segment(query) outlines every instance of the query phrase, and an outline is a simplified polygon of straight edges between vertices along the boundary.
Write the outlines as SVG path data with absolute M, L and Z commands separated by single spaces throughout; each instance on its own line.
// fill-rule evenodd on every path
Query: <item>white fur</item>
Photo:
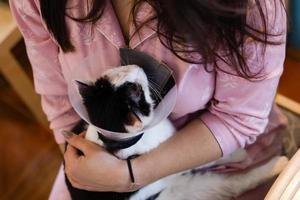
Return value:
M 101 146 L 103 146 L 103 143 L 101 139 L 100 141 L 97 130 L 94 126 L 89 125 L 87 130 L 85 136 L 86 139 L 91 141 Z
M 162 191 L 157 200 L 225 200 L 239 195 L 244 192 L 257 186 L 267 180 L 273 177 L 281 172 L 287 162 L 287 157 L 276 157 L 262 165 L 257 167 L 247 172 L 234 175 L 226 175 L 209 172 L 202 174 L 201 173 L 193 174 L 186 172 L 184 176 L 181 173 L 163 178 L 141 189 L 128 200 L 144 200 L 157 193 Z M 121 159 L 125 159 L 132 155 L 142 154 L 147 152 L 156 147 L 173 135 L 176 131 L 171 122 L 166 119 L 151 129 L 146 131 L 141 139 L 134 145 L 128 148 L 120 150 L 114 154 Z M 151 104 L 151 110 L 154 103 L 151 98 L 146 75 L 140 68 L 134 65 L 129 65 L 109 70 L 104 74 L 115 86 L 119 86 L 126 82 L 137 82 L 142 86 L 145 96 L 147 102 Z M 246 150 L 240 149 L 226 157 L 199 167 L 201 168 L 233 162 L 238 162 L 244 160 L 246 156 Z M 100 145 L 104 145 L 102 141 L 98 139 L 97 131 L 93 126 L 89 126 L 86 135 L 86 139 L 90 140 Z M 147 117 L 143 116 L 139 113 L 137 114 L 145 126 L 152 120 L 152 115 Z M 137 131 L 132 127 L 126 127 L 131 131 Z
M 141 139 L 134 145 L 128 148 L 120 150 L 114 154 L 121 159 L 126 159 L 132 155 L 140 155 L 149 151 L 153 149 L 173 135 L 175 132 L 175 128 L 169 120 L 165 119 L 160 123 L 152 128 L 146 131 Z M 136 194 L 131 197 L 130 200 L 144 200 L 153 195 L 164 189 L 170 182 L 170 180 L 174 176 L 170 176 L 159 180 L 147 186 L 142 189 Z M 102 146 L 103 146 L 103 142 L 98 139 L 98 135 L 97 130 L 93 126 L 89 126 L 87 130 L 85 138 Z
M 286 157 L 281 157 L 277 156 L 272 159 L 263 165 L 257 167 L 245 173 L 238 174 L 234 175 L 228 175 L 213 173 L 208 172 L 208 173 L 192 175 L 179 176 L 174 179 L 171 183 L 159 196 L 156 200 L 225 200 L 233 198 L 231 197 L 236 197 L 241 194 L 248 190 L 252 189 L 256 187 L 260 184 L 277 175 L 281 172 L 286 165 L 288 161 Z
M 171 137 L 175 131 L 175 129 L 169 120 L 163 120 L 163 121 L 154 127 L 149 130 L 146 131 L 141 139 L 134 145 L 128 148 L 124 149 L 121 150 L 116 153 L 116 156 L 122 159 L 125 159 L 132 155 L 140 155 L 147 152 L 156 147 L 161 143 Z
M 194 175 L 188 173 L 184 175 L 179 174 L 163 178 L 141 189 L 137 193 L 130 197 L 130 200 L 144 200 L 157 193 L 163 190 L 157 200 L 225 200 L 239 195 L 246 191 L 254 188 L 265 181 L 279 174 L 288 162 L 286 157 L 276 157 L 265 164 L 255 168 L 245 173 L 238 174 L 229 176 L 221 174 L 209 172 L 203 174 L 199 173 Z M 175 129 L 169 120 L 165 120 L 143 134 L 145 135 L 134 145 L 128 148 L 116 152 L 116 156 L 122 159 L 125 159 L 131 155 L 142 154 L 148 152 L 173 135 Z M 200 168 L 218 164 L 223 164 L 234 161 L 239 161 L 245 157 L 245 150 L 240 149 L 229 156 L 199 167 Z M 100 145 L 103 145 L 102 141 L 98 139 L 97 131 L 93 127 L 89 126 L 86 136 L 86 138 Z

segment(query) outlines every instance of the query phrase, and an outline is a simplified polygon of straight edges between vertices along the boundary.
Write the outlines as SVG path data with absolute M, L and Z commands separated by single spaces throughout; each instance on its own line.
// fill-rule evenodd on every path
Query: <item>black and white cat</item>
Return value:
M 82 97 L 92 124 L 110 131 L 128 133 L 134 133 L 139 131 L 149 124 L 153 118 L 153 112 L 157 96 L 154 88 L 149 84 L 147 76 L 141 68 L 135 65 L 128 65 L 108 70 L 94 83 L 90 85 L 79 82 L 79 90 Z M 287 162 L 286 157 L 276 157 L 262 165 L 257 167 L 245 173 L 229 176 L 210 172 L 204 173 L 194 173 L 194 171 L 188 171 L 167 177 L 161 179 L 135 192 L 124 193 L 104 192 L 92 192 L 80 190 L 72 187 L 68 179 L 66 179 L 67 185 L 73 199 L 122 200 L 220 200 L 229 199 L 257 186 L 258 185 L 280 173 Z M 88 125 L 85 138 L 105 147 L 121 159 L 125 159 L 133 155 L 140 155 L 147 152 L 156 147 L 174 134 L 176 130 L 169 120 L 165 119 L 151 129 L 144 132 L 142 136 L 136 137 L 128 141 L 122 142 L 114 141 L 104 136 L 93 126 Z M 227 157 L 201 167 L 242 160 L 245 155 L 244 150 L 240 150 Z

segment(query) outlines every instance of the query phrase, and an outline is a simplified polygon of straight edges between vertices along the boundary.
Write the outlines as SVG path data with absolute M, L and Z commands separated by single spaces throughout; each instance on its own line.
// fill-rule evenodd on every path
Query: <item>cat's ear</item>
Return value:
M 78 88 L 78 90 L 81 96 L 84 98 L 90 95 L 91 93 L 91 86 L 87 84 L 77 80 L 76 81 Z
M 133 112 L 129 112 L 127 116 L 127 119 L 125 123 L 125 127 L 128 132 L 132 133 L 137 132 L 143 129 L 144 127 L 144 126 L 140 119 Z

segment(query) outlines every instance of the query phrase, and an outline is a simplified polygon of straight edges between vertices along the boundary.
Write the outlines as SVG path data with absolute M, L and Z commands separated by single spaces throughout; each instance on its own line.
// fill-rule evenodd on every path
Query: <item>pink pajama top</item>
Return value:
M 257 81 L 250 81 L 224 71 L 232 72 L 231 67 L 219 60 L 218 65 L 223 69 L 208 73 L 201 64 L 190 64 L 179 59 L 160 43 L 156 33 L 151 27 L 155 27 L 155 22 L 143 27 L 140 32 L 132 37 L 129 43 L 129 47 L 147 53 L 157 59 L 164 62 L 174 70 L 178 88 L 178 96 L 176 105 L 170 117 L 178 129 L 193 118 L 199 118 L 210 130 L 219 144 L 224 156 L 239 148 L 247 148 L 249 153 L 247 158 L 243 163 L 243 168 L 272 155 L 279 150 L 276 141 L 278 128 L 286 122 L 285 118 L 274 105 L 274 99 L 280 77 L 283 71 L 283 64 L 285 56 L 285 43 L 286 23 L 285 12 L 271 1 L 267 1 L 263 6 L 268 12 L 268 26 L 271 31 L 283 35 L 275 38 L 284 42 L 280 45 L 268 45 L 265 50 L 265 57 L 263 57 L 263 49 L 261 44 L 248 40 L 245 46 L 247 62 L 252 72 L 256 72 L 263 68 L 260 75 L 264 77 Z M 64 143 L 64 138 L 61 134 L 62 130 L 68 130 L 80 119 L 70 104 L 67 94 L 68 82 L 75 77 L 84 80 L 90 79 L 95 80 L 106 69 L 120 65 L 119 48 L 127 46 L 110 0 L 108 1 L 103 16 L 93 25 L 81 23 L 66 18 L 71 40 L 76 49 L 73 53 L 63 53 L 47 29 L 42 19 L 40 9 L 39 0 L 11 0 L 10 5 L 18 25 L 25 39 L 27 50 L 32 66 L 36 91 L 41 97 L 43 109 L 47 116 L 54 133 L 55 138 L 58 143 Z M 85 1 L 77 0 L 69 0 L 68 13 L 72 16 L 83 16 L 87 11 Z M 145 2 L 137 15 L 138 20 L 146 19 L 152 13 L 152 8 Z M 249 9 L 248 22 L 254 24 L 258 14 L 253 5 Z M 190 114 L 198 111 L 202 111 L 197 116 Z M 135 31 L 132 25 L 130 35 Z

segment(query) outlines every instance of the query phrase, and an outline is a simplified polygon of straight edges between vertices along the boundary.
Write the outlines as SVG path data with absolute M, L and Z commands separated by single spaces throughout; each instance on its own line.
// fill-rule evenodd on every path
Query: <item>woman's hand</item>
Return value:
M 120 160 L 109 153 L 103 148 L 74 134 L 67 134 L 66 140 L 69 144 L 65 156 L 65 166 L 67 175 L 73 186 L 90 191 L 107 191 L 126 192 L 136 190 L 163 177 L 196 167 L 220 158 L 222 154 L 221 148 L 213 135 L 203 122 L 199 119 L 195 119 L 180 130 L 170 138 L 156 148 L 132 160 L 133 172 L 138 184 L 132 184 L 130 178 L 126 161 Z M 78 148 L 85 155 L 78 155 Z
M 130 191 L 130 179 L 127 166 L 126 161 L 120 160 L 113 155 L 107 152 L 104 148 L 85 139 L 72 133 L 66 132 L 64 134 L 66 139 L 68 143 L 67 149 L 64 155 L 65 163 L 65 171 L 72 185 L 77 188 L 86 190 L 91 191 L 103 191 L 126 192 Z M 78 150 L 80 150 L 84 155 L 80 155 Z

